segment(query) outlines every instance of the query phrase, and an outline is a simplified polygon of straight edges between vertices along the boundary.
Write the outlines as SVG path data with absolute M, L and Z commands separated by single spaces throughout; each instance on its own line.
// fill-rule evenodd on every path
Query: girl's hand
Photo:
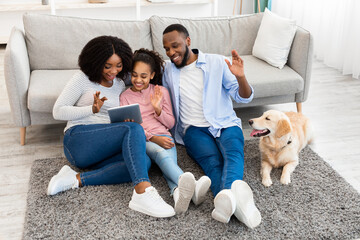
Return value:
M 109 100 L 105 97 L 101 98 L 101 99 L 99 98 L 100 94 L 100 91 L 96 91 L 96 92 L 97 93 L 93 94 L 94 98 L 94 100 L 92 108 L 93 113 L 98 113 L 103 105 L 104 103 L 104 101 Z
M 169 149 L 175 146 L 175 145 L 171 138 L 164 136 L 154 136 L 150 138 L 150 141 L 155 143 L 164 148 L 165 149 Z
M 240 78 L 245 76 L 244 71 L 244 66 L 243 61 L 240 57 L 236 51 L 237 50 L 232 50 L 232 65 L 226 58 L 225 60 L 232 74 L 236 75 L 235 76 Z
M 134 119 L 125 119 L 124 122 L 135 122 Z
M 154 89 L 154 94 L 150 94 L 150 101 L 157 115 L 160 116 L 161 112 L 161 101 L 163 97 L 163 94 L 158 85 L 156 85 Z

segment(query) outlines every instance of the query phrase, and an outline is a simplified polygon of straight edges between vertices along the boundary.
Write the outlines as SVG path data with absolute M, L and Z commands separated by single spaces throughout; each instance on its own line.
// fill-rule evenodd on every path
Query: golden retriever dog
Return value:
M 267 187 L 272 186 L 272 181 L 270 175 L 272 168 L 283 167 L 282 173 L 280 181 L 283 184 L 288 184 L 291 182 L 290 175 L 295 169 L 299 162 L 299 153 L 306 145 L 312 141 L 313 135 L 308 118 L 300 113 L 292 112 L 283 112 L 275 110 L 270 110 L 265 112 L 260 118 L 249 119 L 249 123 L 253 130 L 251 134 L 252 137 L 260 137 L 259 146 L 261 153 L 261 170 L 262 184 Z

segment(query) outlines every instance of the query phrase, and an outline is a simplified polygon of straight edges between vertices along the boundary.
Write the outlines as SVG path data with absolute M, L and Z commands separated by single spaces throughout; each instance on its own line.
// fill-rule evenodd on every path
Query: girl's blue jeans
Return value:
M 177 157 L 176 146 L 170 149 L 165 149 L 153 142 L 147 141 L 146 144 L 146 152 L 149 157 L 158 165 L 162 172 L 164 177 L 165 178 L 170 189 L 171 195 L 174 190 L 178 185 L 178 181 L 179 177 L 183 172 L 177 164 Z M 170 136 L 166 135 L 158 135 L 161 136 L 165 136 L 170 138 L 174 141 Z
M 186 131 L 184 138 L 183 138 L 187 152 L 191 158 L 192 158 L 200 165 L 204 172 L 211 180 L 211 189 L 215 197 L 222 189 L 230 189 L 232 183 L 236 180 L 243 180 L 244 164 L 244 139 L 242 129 L 236 126 L 222 129 L 220 137 L 214 138 L 207 127 L 198 127 L 190 126 Z
M 116 184 L 128 182 L 132 182 L 134 186 L 141 182 L 145 181 L 149 182 L 148 172 L 151 162 L 146 153 L 146 140 L 143 129 L 139 124 L 131 122 L 121 122 L 123 123 L 101 124 L 79 125 L 72 127 L 65 132 L 64 141 L 64 153 L 70 163 L 81 169 L 91 169 L 91 171 L 84 172 L 80 174 L 81 182 L 83 186 L 90 185 Z

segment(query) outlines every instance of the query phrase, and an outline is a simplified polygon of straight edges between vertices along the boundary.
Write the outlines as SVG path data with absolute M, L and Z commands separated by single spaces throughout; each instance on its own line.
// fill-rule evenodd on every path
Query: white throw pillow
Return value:
M 266 8 L 253 48 L 253 56 L 254 56 L 263 60 L 275 67 L 282 69 L 286 63 L 292 42 L 296 32 L 297 27 L 296 25 L 296 21 L 284 18 L 277 15 L 273 13 Z

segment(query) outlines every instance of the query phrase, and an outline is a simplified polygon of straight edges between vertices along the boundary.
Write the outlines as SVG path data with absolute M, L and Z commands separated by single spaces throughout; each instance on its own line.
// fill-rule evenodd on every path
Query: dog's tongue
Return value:
M 253 137 L 257 134 L 262 132 L 262 130 L 253 130 L 250 135 L 252 137 Z

